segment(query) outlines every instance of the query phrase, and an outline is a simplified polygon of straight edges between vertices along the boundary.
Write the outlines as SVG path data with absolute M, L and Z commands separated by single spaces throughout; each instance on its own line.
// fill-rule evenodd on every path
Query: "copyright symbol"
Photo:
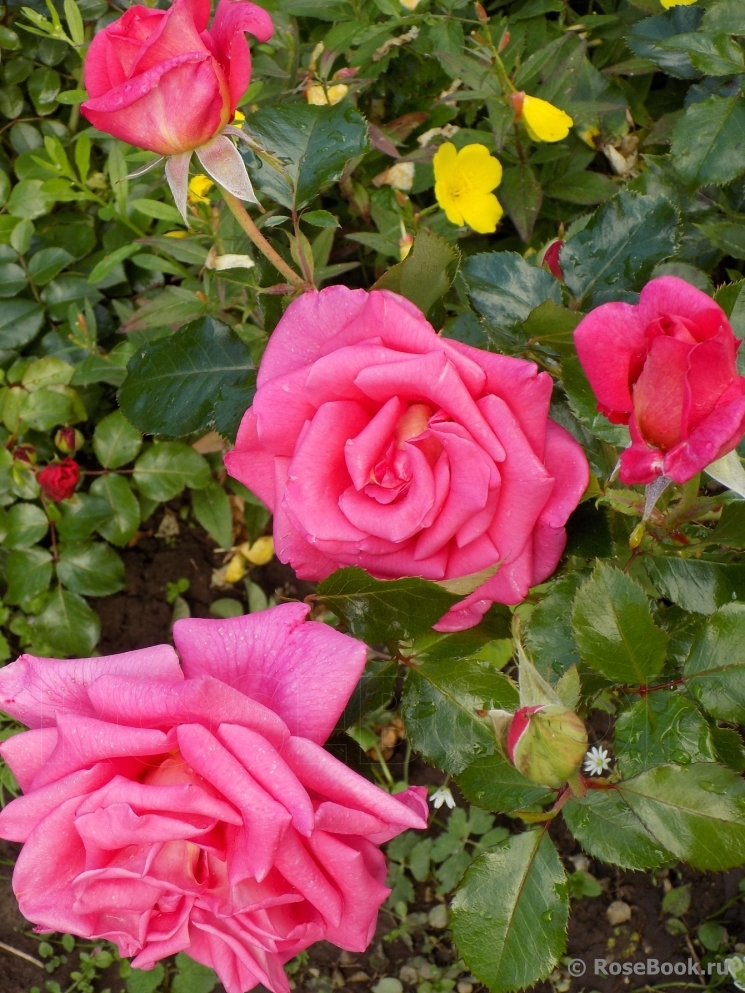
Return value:
M 579 959 L 573 959 L 569 961 L 567 968 L 570 975 L 574 977 L 582 977 L 586 971 L 586 963 Z

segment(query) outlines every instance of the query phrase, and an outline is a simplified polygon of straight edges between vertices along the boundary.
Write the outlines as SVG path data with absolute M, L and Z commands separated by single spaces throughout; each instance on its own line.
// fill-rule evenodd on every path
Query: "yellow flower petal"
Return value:
M 191 203 L 204 202 L 210 202 L 206 194 L 214 186 L 214 182 L 207 176 L 203 174 L 198 174 L 191 179 L 188 186 L 188 198 Z
M 445 142 L 439 148 L 435 154 L 433 160 L 434 173 L 436 182 L 442 180 L 448 179 L 455 165 L 458 153 L 454 145 L 450 142 Z
M 463 213 L 465 221 L 475 232 L 482 234 L 494 233 L 498 222 L 503 214 L 503 209 L 496 196 L 492 193 L 474 192 L 461 199 Z
M 236 110 L 234 116 L 233 123 L 238 124 L 242 123 L 246 119 L 245 115 L 240 110 Z
M 535 141 L 546 142 L 555 142 L 561 140 L 567 136 L 574 120 L 561 109 L 544 100 L 525 94 L 522 109 L 522 118 L 529 136 Z
M 274 556 L 274 544 L 272 536 L 262 536 L 253 543 L 248 550 L 246 557 L 250 563 L 259 566 L 267 564 Z
M 327 93 L 328 99 L 328 103 L 333 106 L 340 102 L 345 97 L 349 89 L 348 84 L 338 83 L 329 87 Z
M 226 583 L 235 583 L 241 580 L 245 575 L 247 571 L 246 562 L 242 555 L 235 554 L 230 561 L 225 569 L 223 578 Z
M 308 88 L 305 92 L 306 99 L 309 104 L 319 106 L 328 105 L 329 100 L 323 87 L 319 84 L 314 84 Z
M 481 144 L 470 144 L 462 148 L 458 156 L 458 168 L 467 174 L 473 189 L 480 193 L 489 193 L 501 183 L 502 175 L 502 165 L 495 157 L 491 155 L 487 147 Z
M 661 0 L 661 3 L 664 8 L 669 9 L 675 6 L 682 5 L 690 5 L 696 2 L 696 0 Z

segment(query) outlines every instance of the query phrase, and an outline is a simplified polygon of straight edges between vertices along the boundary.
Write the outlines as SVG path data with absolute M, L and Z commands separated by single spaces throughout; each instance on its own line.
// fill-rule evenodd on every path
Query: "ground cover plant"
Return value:
M 140 5 L 52 0 L 5 7 L 0 30 L 0 526 L 3 839 L 22 844 L 12 882 L 21 910 L 42 935 L 29 967 L 48 973 L 35 989 L 162 991 L 340 988 L 374 980 L 375 993 L 527 989 L 621 989 L 573 972 L 566 946 L 570 912 L 610 895 L 608 961 L 628 965 L 643 953 L 641 932 L 626 932 L 630 872 L 661 889 L 665 932 L 694 964 L 695 984 L 745 988 L 739 871 L 745 863 L 745 563 L 745 362 L 743 97 L 745 2 L 498 0 L 177 1 Z M 158 541 L 175 555 L 155 594 L 166 621 L 139 641 L 137 609 L 102 651 L 101 627 L 132 589 L 136 555 L 146 573 Z M 323 940 L 343 951 L 326 972 L 313 963 Z M 406 949 L 401 969 L 391 968 L 385 945 Z M 716 893 L 691 910 L 691 890 Z

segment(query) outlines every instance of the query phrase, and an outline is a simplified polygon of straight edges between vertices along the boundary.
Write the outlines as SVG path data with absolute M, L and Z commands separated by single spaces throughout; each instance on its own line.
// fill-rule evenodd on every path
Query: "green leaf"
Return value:
M 646 686 L 663 668 L 668 640 L 668 635 L 654 624 L 646 595 L 640 585 L 619 570 L 600 561 L 590 579 L 580 588 L 575 599 L 572 622 L 576 643 L 582 657 L 589 666 L 613 681 Z
M 733 548 L 745 549 L 745 501 L 740 500 L 724 505 L 720 519 L 713 533 L 712 538 L 718 544 Z
M 719 719 L 739 723 L 745 722 L 745 603 L 730 603 L 713 614 L 699 632 L 684 668 L 687 689 L 710 714 Z
M 19 604 L 47 590 L 52 577 L 52 556 L 46 549 L 34 547 L 10 551 L 5 566 L 5 577 L 7 584 L 7 591 L 3 599 L 10 604 Z
M 575 296 L 580 307 L 597 305 L 612 300 L 634 300 L 633 291 L 639 290 L 648 279 L 655 265 L 675 253 L 677 246 L 676 235 L 677 211 L 664 196 L 647 196 L 624 189 L 596 212 L 585 227 L 568 240 L 561 249 L 560 261 L 566 285 Z
M 221 486 L 215 482 L 210 482 L 206 487 L 195 490 L 192 494 L 192 506 L 196 519 L 221 549 L 229 549 L 233 543 L 233 525 L 231 507 L 227 495 Z
M 365 716 L 387 705 L 394 697 L 399 668 L 398 660 L 371 661 L 367 665 L 337 724 L 342 730 L 346 730 L 362 722 Z
M 0 309 L 0 349 L 19 349 L 31 342 L 40 330 L 44 320 L 44 308 L 34 301 L 28 300 L 5 301 Z
M 738 73 L 745 69 L 745 62 L 741 48 L 728 34 L 708 34 L 700 30 L 699 32 L 673 36 L 662 44 L 663 48 L 685 52 L 689 57 L 694 67 L 705 75 L 716 76 L 724 76 Z
M 165 977 L 165 969 L 159 961 L 152 970 L 145 970 L 131 969 L 126 979 L 126 983 L 127 993 L 154 993 L 159 988 Z
M 685 51 L 672 51 L 664 47 L 665 41 L 679 34 L 694 32 L 701 21 L 702 11 L 697 7 L 677 5 L 672 9 L 655 17 L 646 18 L 633 25 L 626 38 L 627 46 L 638 56 L 650 59 L 660 68 L 669 74 L 680 78 L 693 79 L 698 75 Z
M 53 247 L 43 249 L 33 254 L 29 261 L 28 268 L 29 274 L 33 282 L 38 286 L 45 285 L 74 260 L 74 256 L 63 248 Z
M 745 35 L 745 0 L 718 0 L 706 9 L 701 26 L 704 30 L 716 33 L 722 32 L 734 35 Z
M 534 663 L 539 672 L 552 683 L 572 666 L 581 662 L 571 627 L 571 612 L 573 600 L 583 578 L 576 573 L 570 573 L 553 584 L 547 596 L 539 602 L 532 612 L 525 626 L 525 642 Z
M 77 493 L 73 498 L 63 501 L 59 506 L 61 518 L 57 525 L 57 531 L 60 538 L 67 542 L 78 542 L 86 540 L 95 530 L 113 518 L 113 510 L 104 499 L 86 493 Z
M 24 502 L 20 502 L 13 505 L 8 512 L 6 520 L 7 531 L 3 542 L 3 546 L 10 549 L 16 549 L 28 547 L 37 543 L 46 535 L 48 528 L 47 516 L 42 509 L 35 504 Z
M 101 282 L 121 263 L 141 250 L 141 243 L 132 243 L 121 246 L 107 255 L 96 264 L 88 277 L 88 283 L 95 284 Z
M 435 584 L 414 577 L 395 580 L 375 580 L 362 569 L 349 567 L 337 571 L 318 585 L 317 599 L 345 622 L 351 634 L 370 644 L 383 643 L 412 637 L 432 627 L 459 599 Z
M 186 486 L 196 489 L 206 486 L 210 482 L 211 476 L 209 466 L 205 459 L 190 446 L 180 442 L 175 441 L 155 444 L 146 450 L 136 461 L 133 476 L 138 489 L 145 497 L 158 502 L 164 502 L 180 494 Z
M 118 554 L 105 542 L 84 542 L 79 544 L 61 545 L 57 567 L 57 574 L 60 581 L 65 587 L 73 592 L 88 596 L 103 596 L 115 593 L 124 587 L 124 565 Z
M 234 444 L 241 421 L 247 410 L 251 406 L 256 390 L 256 372 L 251 372 L 241 384 L 235 386 L 231 385 L 226 385 L 221 388 L 214 405 L 214 424 L 215 430 Z
M 491 324 L 498 328 L 513 326 L 525 321 L 533 310 L 547 300 L 561 304 L 561 290 L 558 281 L 546 270 L 529 264 L 515 252 L 491 252 L 470 256 L 463 266 L 462 273 L 467 285 L 470 299 L 477 311 Z
M 516 710 L 519 705 L 518 690 L 511 680 L 488 663 L 471 659 L 426 662 L 408 669 L 401 705 L 402 714 L 408 737 L 414 748 L 432 764 L 455 776 L 476 759 L 493 753 L 497 744 L 494 729 L 489 719 L 478 716 L 477 711 L 487 711 L 493 709 Z
M 26 284 L 26 275 L 22 267 L 14 263 L 4 263 L 0 265 L 0 298 L 9 298 L 15 296 Z
M 135 353 L 127 366 L 128 376 L 119 393 L 120 406 L 126 417 L 143 432 L 179 436 L 183 436 L 205 428 L 214 422 L 215 402 L 223 388 L 241 385 L 254 368 L 249 349 L 231 328 L 209 316 L 187 325 L 172 335 L 145 345 Z
M 679 917 L 684 915 L 690 909 L 691 899 L 691 890 L 690 883 L 673 889 L 667 892 L 662 900 L 661 909 L 664 914 L 668 914 Z
M 453 937 L 461 956 L 472 973 L 494 993 L 504 993 L 530 986 L 550 974 L 565 949 L 569 904 L 567 877 L 558 854 L 546 831 L 539 829 L 512 836 L 507 842 L 479 856 L 468 869 L 451 905 L 451 922 Z
M 547 802 L 555 796 L 553 792 L 528 780 L 497 750 L 492 755 L 478 759 L 457 776 L 458 787 L 469 802 L 488 810 L 510 813 Z
M 269 154 L 283 164 L 284 174 L 267 162 L 261 163 L 259 168 L 250 166 L 254 181 L 260 190 L 285 207 L 301 209 L 328 183 L 339 179 L 347 160 L 365 153 L 368 143 L 367 124 L 353 105 L 345 101 L 334 106 L 318 107 L 302 102 L 286 103 L 260 109 L 246 123 L 245 130 L 255 138 Z
M 723 870 L 742 864 L 745 860 L 745 781 L 732 771 L 711 762 L 687 766 L 665 765 L 645 772 L 633 779 L 619 783 L 617 789 L 639 819 L 655 838 L 674 855 L 698 869 Z
M 711 614 L 719 607 L 745 595 L 745 565 L 713 562 L 699 559 L 683 559 L 670 556 L 646 557 L 645 564 L 650 580 L 665 598 L 694 613 Z
M 59 586 L 51 592 L 41 613 L 34 620 L 34 634 L 57 654 L 62 657 L 69 656 L 83 657 L 90 656 L 100 637 L 100 622 L 98 617 L 82 597 Z
M 179 952 L 175 959 L 175 964 L 178 971 L 171 981 L 171 993 L 212 993 L 218 982 L 218 977 L 213 970 L 195 961 L 183 952 Z
M 70 36 L 76 46 L 82 46 L 85 41 L 84 27 L 83 20 L 78 3 L 74 0 L 64 0 L 63 8 Z
M 699 224 L 695 226 L 718 248 L 727 254 L 739 259 L 745 259 L 745 236 L 743 232 L 742 224 L 734 221 L 714 221 L 707 223 Z
M 684 181 L 692 187 L 698 187 L 709 184 L 727 184 L 745 172 L 745 158 L 742 154 L 742 148 L 745 141 L 745 102 L 740 93 L 730 97 L 713 96 L 690 105 L 673 130 L 671 149 L 673 164 Z
M 168 204 L 152 199 L 135 198 L 129 201 L 130 207 L 147 217 L 181 225 L 183 221 L 179 212 L 176 208 Z
M 53 198 L 42 192 L 43 181 L 38 179 L 29 179 L 21 181 L 14 186 L 7 203 L 8 212 L 13 216 L 23 219 L 33 220 L 47 213 L 53 202 Z
M 98 422 L 93 437 L 93 449 L 101 465 L 106 468 L 114 469 L 134 460 L 138 454 L 142 445 L 142 438 L 139 431 L 131 425 L 120 411 L 115 411 Z
M 459 260 L 459 252 L 442 238 L 427 228 L 422 228 L 416 236 L 411 252 L 407 258 L 384 273 L 374 285 L 372 289 L 387 289 L 402 295 L 418 306 L 425 315 L 435 302 L 446 293 L 452 283 Z
M 732 729 L 713 726 L 711 730 L 712 739 L 720 761 L 737 772 L 741 773 L 745 771 L 745 747 L 738 731 Z
M 692 762 L 716 761 L 716 755 L 708 724 L 693 702 L 679 693 L 671 691 L 659 691 L 646 695 L 617 718 L 614 729 L 617 766 L 622 775 L 627 778 L 653 767 L 671 762 L 686 765 Z
M 306 212 L 301 215 L 301 219 L 305 222 L 320 228 L 336 228 L 340 227 L 338 219 L 332 214 L 325 210 L 315 210 Z
M 525 163 L 520 163 L 517 167 L 505 168 L 501 184 L 498 189 L 498 197 L 524 243 L 529 243 L 532 237 L 534 227 L 542 205 L 543 193 L 540 183 L 531 167 Z
M 568 173 L 550 183 L 545 189 L 545 195 L 550 198 L 575 204 L 588 206 L 603 203 L 618 192 L 618 184 L 605 174 L 589 171 L 579 171 Z
M 127 479 L 121 475 L 110 473 L 95 479 L 90 488 L 91 494 L 106 501 L 109 507 L 111 518 L 97 527 L 98 532 L 108 541 L 120 547 L 125 546 L 136 532 L 141 520 L 140 505 L 133 493 Z
M 615 790 L 590 790 L 584 799 L 572 798 L 564 807 L 562 812 L 568 828 L 587 854 L 601 861 L 627 869 L 653 869 L 671 857 L 646 829 Z

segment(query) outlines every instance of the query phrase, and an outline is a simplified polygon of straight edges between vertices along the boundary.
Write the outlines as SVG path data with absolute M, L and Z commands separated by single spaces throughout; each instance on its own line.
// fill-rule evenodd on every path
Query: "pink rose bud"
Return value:
M 55 502 L 59 502 L 72 496 L 80 478 L 80 472 L 78 464 L 71 458 L 67 457 L 59 463 L 50 464 L 37 474 L 37 480 L 44 494 Z
M 614 423 L 629 423 L 632 444 L 621 455 L 620 479 L 627 484 L 647 484 L 663 474 L 677 483 L 684 483 L 711 463 L 733 450 L 745 434 L 745 377 L 738 375 L 735 356 L 739 343 L 723 310 L 712 298 L 678 277 L 664 276 L 651 281 L 643 288 L 637 305 L 620 302 L 605 303 L 588 314 L 575 329 L 574 337 L 578 355 L 598 400 L 598 409 Z
M 461 630 L 477 624 L 493 602 L 516 604 L 554 571 L 566 544 L 565 523 L 585 490 L 589 474 L 582 448 L 548 413 L 553 380 L 532 362 L 488 352 L 439 336 L 413 302 L 389 290 L 368 292 L 339 285 L 304 294 L 290 304 L 273 333 L 261 362 L 254 405 L 245 413 L 234 448 L 224 459 L 229 472 L 256 493 L 274 512 L 275 550 L 280 561 L 291 563 L 301 579 L 321 580 L 342 566 L 356 565 L 383 579 L 417 575 L 435 581 L 462 577 L 499 567 L 437 623 L 437 630 Z
M 548 787 L 559 788 L 579 769 L 589 746 L 585 723 L 572 711 L 556 705 L 545 705 L 520 708 L 514 715 L 507 734 L 507 749 L 509 759 L 520 772 L 531 781 Z
M 543 256 L 543 263 L 556 278 L 563 281 L 563 273 L 560 264 L 559 257 L 561 249 L 565 242 L 560 239 L 555 239 L 546 249 Z
M 66 454 L 73 454 L 83 446 L 85 440 L 83 434 L 78 430 L 71 427 L 62 427 L 57 431 L 54 441 L 56 448 Z
M 35 464 L 38 458 L 37 453 L 34 447 L 30 445 L 19 445 L 14 448 L 12 455 L 15 460 L 29 464 Z
M 260 7 L 245 0 L 221 0 L 209 30 L 210 0 L 175 0 L 168 10 L 153 9 L 136 3 L 94 37 L 85 62 L 85 85 L 90 97 L 81 106 L 82 114 L 97 128 L 134 145 L 168 156 L 192 150 L 208 142 L 233 120 L 238 101 L 244 94 L 250 81 L 251 63 L 246 31 L 263 43 L 271 37 L 273 29 L 270 15 Z

